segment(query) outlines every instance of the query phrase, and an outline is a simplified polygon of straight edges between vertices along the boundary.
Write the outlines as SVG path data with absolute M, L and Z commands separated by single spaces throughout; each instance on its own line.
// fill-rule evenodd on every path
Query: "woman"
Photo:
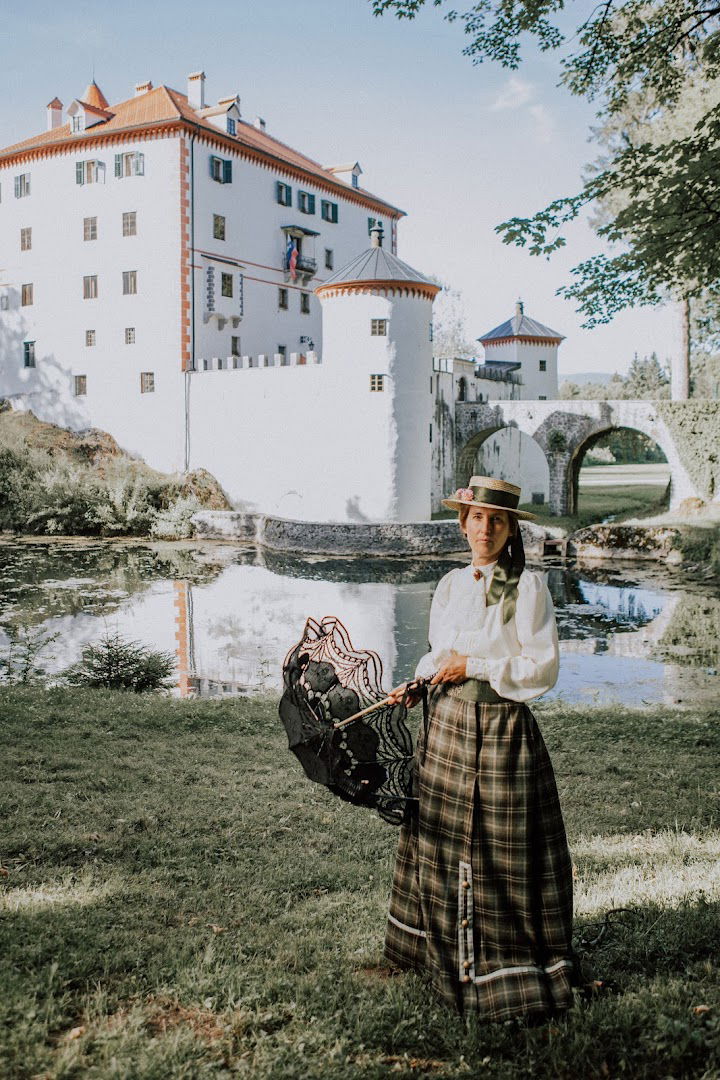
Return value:
M 517 510 L 521 488 L 490 477 L 475 476 L 443 504 L 459 512 L 459 523 L 472 551 L 472 565 L 451 571 L 438 584 L 431 607 L 429 634 L 431 651 L 420 660 L 415 677 L 432 677 L 428 729 L 417 745 L 419 814 L 401 830 L 385 943 L 385 955 L 396 966 L 429 971 L 434 986 L 446 1001 L 493 1021 L 519 1017 L 539 1019 L 571 1006 L 574 964 L 571 945 L 572 870 L 552 766 L 536 721 L 525 703 L 552 688 L 558 675 L 558 645 L 552 601 L 541 574 L 526 570 L 519 521 L 533 516 Z

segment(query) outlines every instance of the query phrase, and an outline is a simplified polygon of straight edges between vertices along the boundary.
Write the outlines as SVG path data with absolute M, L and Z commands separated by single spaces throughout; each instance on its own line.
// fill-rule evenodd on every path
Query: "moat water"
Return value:
M 461 561 L 441 559 L 389 560 L 291 557 L 255 548 L 207 543 L 159 544 L 136 542 L 6 540 L 0 543 L 0 657 L 8 652 L 10 626 L 25 627 L 37 641 L 48 640 L 39 658 L 51 677 L 76 662 L 86 644 L 112 632 L 176 654 L 177 692 L 212 696 L 279 691 L 283 658 L 300 637 L 306 618 L 336 615 L 346 626 L 357 649 L 372 649 L 382 657 L 387 688 L 412 675 L 417 658 L 426 650 L 429 607 L 438 578 Z M 547 696 L 571 702 L 620 703 L 631 705 L 712 703 L 720 690 L 720 581 L 694 580 L 682 572 L 647 563 L 575 565 L 547 562 L 530 564 L 546 572 L 556 608 L 561 648 L 561 671 L 557 687 Z

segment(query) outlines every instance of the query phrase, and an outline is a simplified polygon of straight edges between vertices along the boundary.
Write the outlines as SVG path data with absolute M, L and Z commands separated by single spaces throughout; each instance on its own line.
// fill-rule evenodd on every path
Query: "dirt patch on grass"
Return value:
M 148 996 L 145 1007 L 149 1014 L 145 1022 L 148 1029 L 154 1034 L 162 1035 L 180 1026 L 190 1028 L 197 1037 L 210 1043 L 224 1038 L 228 1032 L 220 1022 L 218 1016 L 209 1009 L 182 1005 L 177 1000 Z

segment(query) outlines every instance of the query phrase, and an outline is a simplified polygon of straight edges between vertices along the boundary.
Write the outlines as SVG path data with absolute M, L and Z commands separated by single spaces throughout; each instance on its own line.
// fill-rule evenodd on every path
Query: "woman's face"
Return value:
M 495 561 L 504 547 L 511 532 L 511 516 L 505 511 L 473 506 L 469 510 L 466 520 L 461 527 L 466 536 L 472 551 L 474 565 L 484 565 Z

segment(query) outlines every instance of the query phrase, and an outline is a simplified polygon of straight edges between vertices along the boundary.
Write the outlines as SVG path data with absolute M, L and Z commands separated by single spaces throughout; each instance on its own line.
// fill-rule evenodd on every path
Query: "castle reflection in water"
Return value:
M 183 697 L 280 692 L 283 658 L 300 638 L 307 617 L 337 616 L 345 625 L 356 648 L 378 652 L 384 666 L 384 686 L 389 687 L 412 675 L 419 656 L 426 651 L 428 617 L 433 591 L 440 577 L 459 562 L 438 559 L 390 560 L 288 557 L 250 547 L 197 543 L 173 544 L 0 540 L 0 655 L 8 651 L 10 626 L 29 628 L 34 635 L 52 639 L 42 657 L 52 677 L 77 661 L 85 645 L 110 632 L 174 654 L 177 660 L 177 694 Z M 717 700 L 720 659 L 720 583 L 690 582 L 684 574 L 652 564 L 578 566 L 547 562 L 544 566 L 556 608 L 562 656 L 560 680 L 549 696 L 572 702 L 672 703 Z

